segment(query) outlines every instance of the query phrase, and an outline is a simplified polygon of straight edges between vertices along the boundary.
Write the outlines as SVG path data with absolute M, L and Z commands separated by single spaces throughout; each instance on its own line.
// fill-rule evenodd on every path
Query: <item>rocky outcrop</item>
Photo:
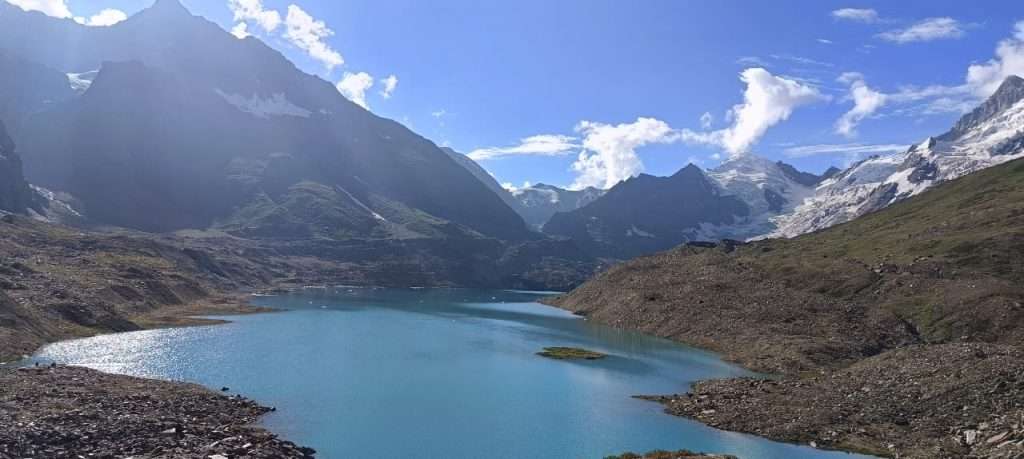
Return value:
M 8 135 L 4 124 L 0 121 L 0 211 L 22 214 L 26 214 L 30 209 L 41 210 L 42 198 L 32 190 L 24 179 L 21 159 L 15 150 L 15 145 Z
M 0 370 L 0 456 L 62 458 L 91 457 L 229 458 L 313 458 L 314 449 L 299 446 L 255 425 L 261 416 L 273 410 L 241 397 L 215 393 L 198 385 L 150 380 L 107 374 L 83 368 L 61 366 L 15 370 Z

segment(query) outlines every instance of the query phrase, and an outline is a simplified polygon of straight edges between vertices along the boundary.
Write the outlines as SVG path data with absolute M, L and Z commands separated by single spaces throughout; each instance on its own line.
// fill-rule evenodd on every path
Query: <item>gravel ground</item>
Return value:
M 159 381 L 107 374 L 85 368 L 61 366 L 0 371 L 0 458 L 192 458 L 215 459 L 258 458 L 311 458 L 315 451 L 278 438 L 275 434 L 254 425 L 261 416 L 272 410 L 245 398 L 218 393 L 194 384 Z

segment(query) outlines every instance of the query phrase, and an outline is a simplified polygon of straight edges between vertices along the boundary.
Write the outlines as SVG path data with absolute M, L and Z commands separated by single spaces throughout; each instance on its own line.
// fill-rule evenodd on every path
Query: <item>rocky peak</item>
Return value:
M 181 4 L 179 0 L 156 0 L 148 10 L 149 12 L 164 14 L 173 14 L 177 15 L 184 14 L 191 16 L 191 14 L 184 5 Z
M 705 176 L 703 171 L 697 166 L 691 163 L 686 166 L 675 173 L 671 178 L 678 179 L 689 179 L 704 178 Z
M 963 116 L 950 131 L 937 138 L 942 141 L 951 141 L 959 138 L 972 128 L 990 119 L 1024 99 L 1024 78 L 1012 75 L 1007 77 L 995 92 L 983 103 L 967 115 Z
M 777 161 L 776 165 L 786 177 L 795 182 L 808 187 L 814 186 L 826 178 L 824 175 L 820 176 L 810 173 L 801 171 L 789 164 L 781 161 Z

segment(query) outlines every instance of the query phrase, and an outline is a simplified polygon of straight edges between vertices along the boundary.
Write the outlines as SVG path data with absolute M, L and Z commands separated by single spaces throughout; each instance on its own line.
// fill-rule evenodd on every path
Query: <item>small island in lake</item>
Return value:
M 568 347 L 545 347 L 543 351 L 537 352 L 537 355 L 553 359 L 562 360 L 577 360 L 575 359 L 592 360 L 603 359 L 608 355 L 601 353 L 584 349 Z

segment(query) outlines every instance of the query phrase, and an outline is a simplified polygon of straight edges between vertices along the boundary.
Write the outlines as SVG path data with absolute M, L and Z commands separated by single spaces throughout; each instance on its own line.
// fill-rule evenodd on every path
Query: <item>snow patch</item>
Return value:
M 383 222 L 389 222 L 384 217 L 374 211 L 353 195 L 345 189 L 339 185 L 335 185 L 336 190 L 341 192 L 348 196 L 350 199 L 363 209 L 372 215 L 376 219 Z
M 73 91 L 80 95 L 87 91 L 91 86 L 95 78 L 98 74 L 98 69 L 93 71 L 78 73 L 67 73 L 66 75 L 70 86 Z
M 295 105 L 288 100 L 283 93 L 276 93 L 265 99 L 258 95 L 254 95 L 250 98 L 246 98 L 242 96 L 234 94 L 229 94 L 217 89 L 216 93 L 222 97 L 227 102 L 243 112 L 251 114 L 259 118 L 268 118 L 272 116 L 289 116 L 305 118 L 309 118 L 312 112 Z
M 629 237 L 635 237 L 633 236 L 652 238 L 656 237 L 654 234 L 644 231 L 638 228 L 633 224 L 632 227 L 626 231 L 626 236 Z

